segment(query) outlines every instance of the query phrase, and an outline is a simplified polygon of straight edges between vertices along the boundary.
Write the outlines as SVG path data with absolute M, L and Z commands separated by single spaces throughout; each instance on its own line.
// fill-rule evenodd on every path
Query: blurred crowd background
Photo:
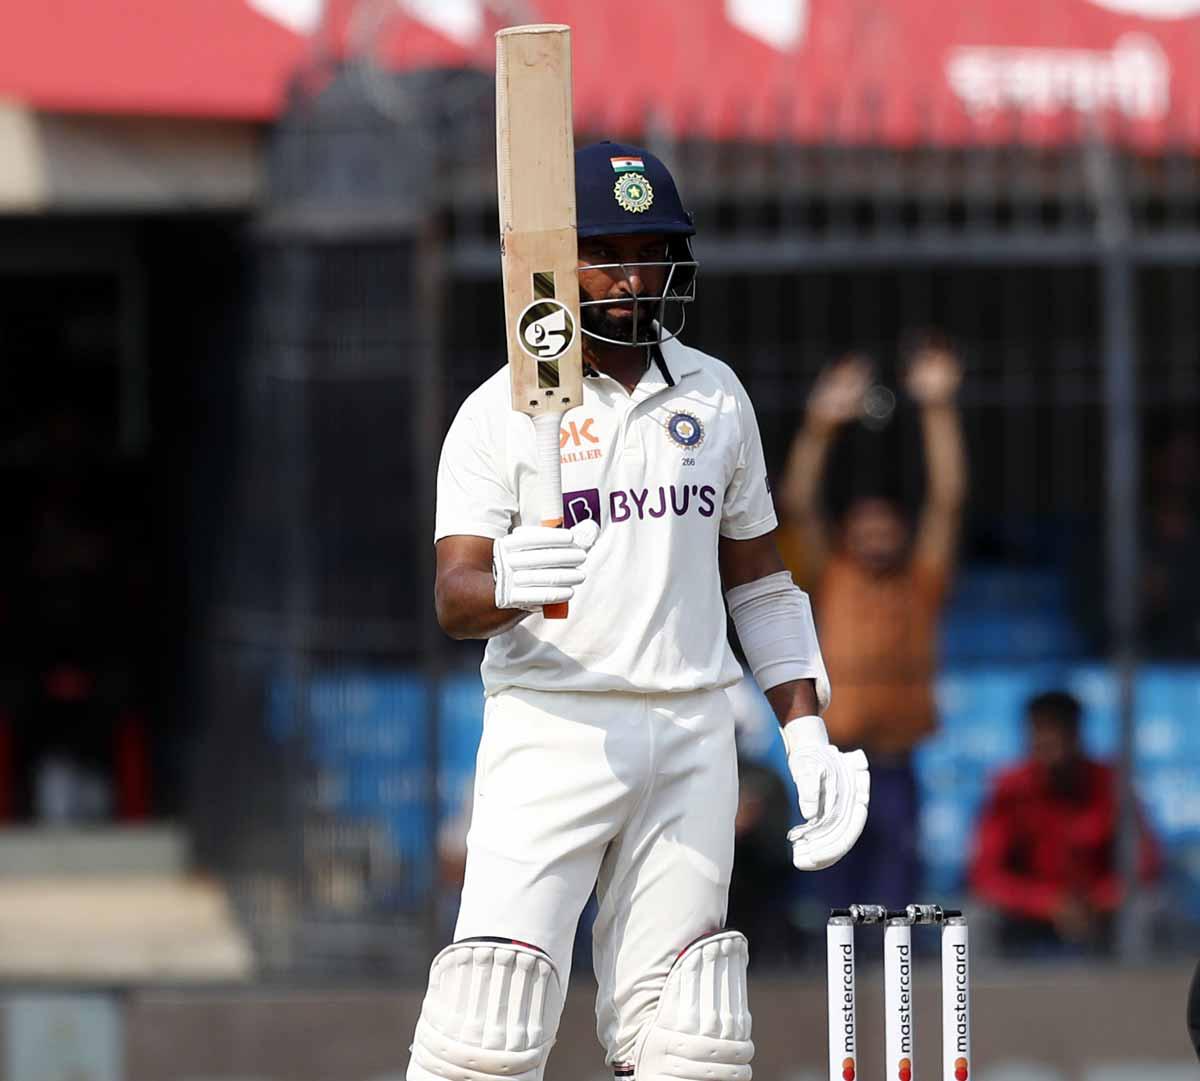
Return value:
M 65 0 L 6 6 L 0 52 L 0 923 L 5 988 L 246 981 L 265 987 L 416 986 L 453 921 L 481 708 L 478 644 L 450 642 L 436 628 L 431 597 L 434 476 L 442 436 L 461 399 L 504 360 L 495 205 L 491 31 L 518 21 L 566 21 L 575 27 L 577 144 L 619 136 L 665 159 L 696 218 L 700 281 L 683 339 L 732 363 L 756 404 L 792 574 L 812 595 L 835 687 L 833 737 L 870 751 L 876 785 L 871 828 L 854 860 L 823 876 L 791 873 L 784 836 L 795 810 L 776 724 L 750 682 L 732 690 L 743 782 L 730 919 L 750 934 L 757 976 L 819 986 L 830 903 L 923 900 L 967 906 L 981 964 L 1096 965 L 1088 980 L 1164 970 L 1150 994 L 1171 994 L 1200 934 L 1200 80 L 1200 5 L 1181 0 L 841 4 L 826 0 L 647 0 L 635 9 L 567 0 Z M 34 996 L 0 1039 L 12 1081 L 45 1050 Z M 88 999 L 78 1076 L 109 1081 L 106 1005 Z M 152 1039 L 111 1052 L 131 1076 L 225 1078 L 218 1065 L 155 1075 Z M 1183 990 L 1164 1004 L 1163 1061 L 1180 1059 Z M 236 1076 L 309 1077 L 256 1064 Z

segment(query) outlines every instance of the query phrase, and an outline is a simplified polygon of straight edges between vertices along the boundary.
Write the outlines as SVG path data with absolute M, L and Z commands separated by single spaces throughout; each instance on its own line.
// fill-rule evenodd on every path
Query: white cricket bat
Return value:
M 563 521 L 560 448 L 560 418 L 564 412 L 582 403 L 582 358 L 580 337 L 571 73 L 570 28 L 563 25 L 530 25 L 507 28 L 496 33 L 497 143 L 498 196 L 507 339 L 513 408 L 532 417 L 537 439 L 540 518 L 543 525 L 560 526 Z M 566 603 L 544 607 L 545 618 L 566 618 Z

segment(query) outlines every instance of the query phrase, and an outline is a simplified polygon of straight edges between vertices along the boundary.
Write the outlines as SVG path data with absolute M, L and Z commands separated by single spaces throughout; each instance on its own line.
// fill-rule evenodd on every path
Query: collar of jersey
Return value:
M 634 401 L 640 402 L 676 387 L 681 379 L 698 371 L 701 366 L 695 362 L 693 351 L 672 339 L 656 347 L 656 353 L 651 364 L 632 395 Z
M 656 354 L 630 397 L 635 402 L 643 401 L 677 385 L 681 378 L 699 372 L 701 365 L 695 361 L 695 352 L 673 338 L 653 348 Z M 595 377 L 601 374 L 589 368 L 584 372 Z
M 666 368 L 676 382 L 683 377 L 697 373 L 701 370 L 701 366 L 697 359 L 697 352 L 676 339 L 672 338 L 664 342 L 658 347 Z

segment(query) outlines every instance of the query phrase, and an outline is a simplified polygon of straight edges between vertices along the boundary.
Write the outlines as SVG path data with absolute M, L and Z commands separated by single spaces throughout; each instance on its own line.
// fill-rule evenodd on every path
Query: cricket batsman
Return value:
M 595 886 L 599 903 L 593 941 L 598 1033 L 615 1078 L 748 1081 L 753 1051 L 746 987 L 747 941 L 724 924 L 733 857 L 737 780 L 732 709 L 725 690 L 742 676 L 726 638 L 726 606 L 752 671 L 779 718 L 804 822 L 789 833 L 796 868 L 813 871 L 833 864 L 853 846 L 866 820 L 869 786 L 866 757 L 831 746 L 820 713 L 831 695 L 807 597 L 785 572 L 772 535 L 776 523 L 754 408 L 730 367 L 678 340 L 696 281 L 692 221 L 664 164 L 642 148 L 603 142 L 576 152 L 575 167 L 585 371 L 583 405 L 566 413 L 561 426 L 564 526 L 539 526 L 533 421 L 511 408 L 508 373 L 501 369 L 468 397 L 446 435 L 438 476 L 436 604 L 440 624 L 452 637 L 488 639 L 482 671 L 486 699 L 464 883 L 455 940 L 434 959 L 407 1073 L 408 1081 L 537 1081 L 543 1077 L 562 1009 L 577 921 Z M 542 606 L 570 600 L 567 620 L 545 619 Z

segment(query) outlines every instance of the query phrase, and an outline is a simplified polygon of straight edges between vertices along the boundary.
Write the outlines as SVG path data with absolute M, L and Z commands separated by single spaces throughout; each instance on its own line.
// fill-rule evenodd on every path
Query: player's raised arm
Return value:
M 435 597 L 439 623 L 450 637 L 487 639 L 508 629 L 536 610 L 568 601 L 585 576 L 581 565 L 599 530 L 589 521 L 570 529 L 523 526 L 496 540 L 470 535 L 449 535 L 436 542 L 437 566 Z
M 507 405 L 507 382 L 501 372 L 467 399 L 448 430 L 439 462 L 435 532 L 436 554 L 435 602 L 439 624 L 451 637 L 487 639 L 500 634 L 545 605 L 566 602 L 584 580 L 584 555 L 595 539 L 595 523 L 583 522 L 573 530 L 521 525 L 519 494 L 514 486 L 509 456 L 510 421 L 515 420 Z
M 816 575 L 823 567 L 830 550 L 829 527 L 821 506 L 821 484 L 831 445 L 839 427 L 859 416 L 863 396 L 870 384 L 871 366 L 865 358 L 851 355 L 832 365 L 820 374 L 809 396 L 803 423 L 793 440 L 777 496 L 782 517 L 800 528 L 807 549 L 806 561 Z
M 494 584 L 492 572 L 493 540 L 464 534 L 440 539 L 436 546 L 436 561 L 435 604 L 439 625 L 450 637 L 458 639 L 489 638 L 510 628 L 527 615 L 525 611 L 498 609 L 494 603 Z
M 967 465 L 960 422 L 955 400 L 962 374 L 959 360 L 948 347 L 931 343 L 921 347 L 912 355 L 906 375 L 906 389 L 920 408 L 927 477 L 927 492 L 916 538 L 916 554 L 923 562 L 947 575 L 953 562 L 967 486 Z

